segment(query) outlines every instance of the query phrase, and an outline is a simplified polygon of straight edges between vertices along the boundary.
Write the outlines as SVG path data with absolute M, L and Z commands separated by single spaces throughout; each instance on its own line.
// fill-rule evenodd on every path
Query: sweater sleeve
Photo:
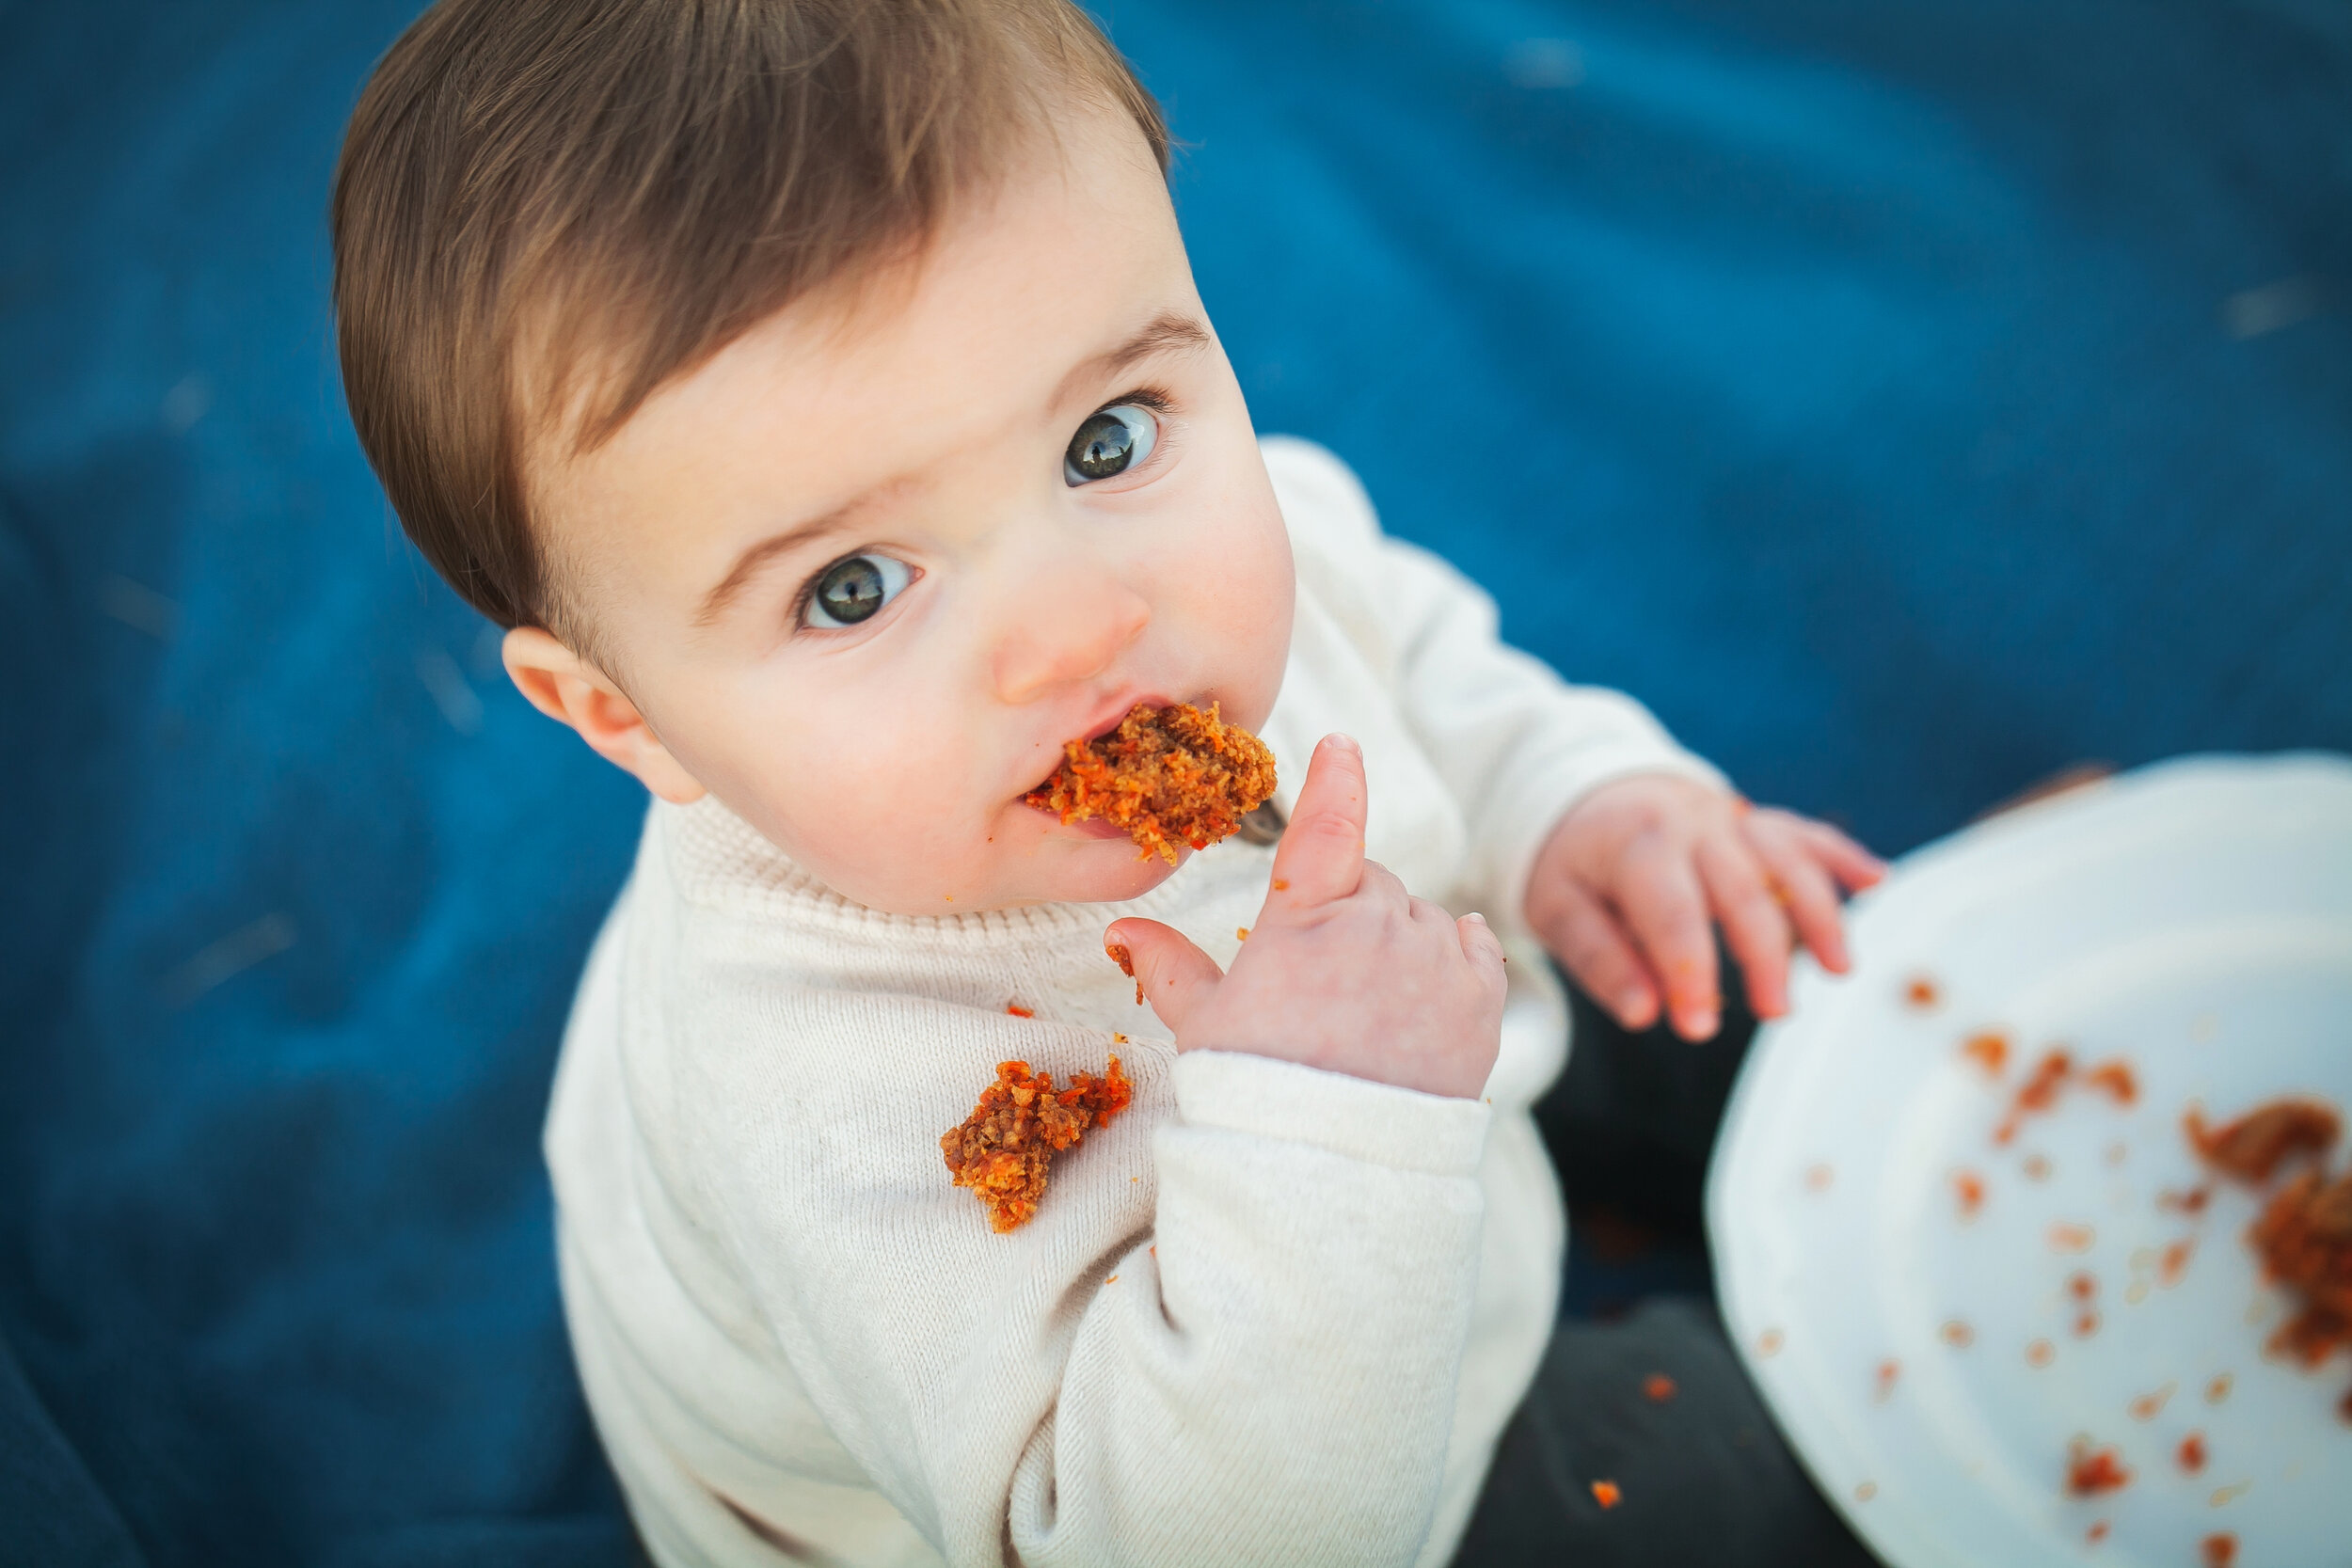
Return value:
M 1302 441 L 1277 437 L 1263 443 L 1303 578 L 1337 600 L 1333 608 L 1367 658 L 1384 670 L 1406 722 L 1464 813 L 1470 841 L 1463 892 L 1479 906 L 1518 926 L 1534 857 L 1561 816 L 1596 786 L 1634 773 L 1667 772 L 1728 788 L 1719 771 L 1677 744 L 1640 703 L 1616 691 L 1567 684 L 1540 660 L 1502 641 L 1494 601 L 1440 557 L 1381 533 L 1372 503 L 1353 473 L 1327 451 Z
M 1016 1232 L 993 1234 L 973 1196 L 951 1188 L 936 1145 L 1004 1056 L 1021 1054 L 1058 1075 L 1103 1061 L 1104 1035 L 1071 1027 L 1064 1061 L 1041 1053 L 1034 1023 L 1015 1052 L 1009 1021 L 914 998 L 722 988 L 697 996 L 696 1085 L 680 1085 L 679 1103 L 702 1107 L 695 1185 L 768 1327 L 828 1426 L 874 1484 L 955 1565 L 1403 1564 L 1412 1561 L 1432 1524 L 1476 1275 L 1483 1200 L 1476 1176 L 1490 1113 L 1480 1101 L 1442 1099 L 1248 1055 L 1173 1053 L 1149 1040 L 1117 1046 L 1137 1090 L 1134 1108 L 1057 1158 L 1040 1213 Z M 855 1062 L 808 1063 L 790 1040 L 874 1041 Z

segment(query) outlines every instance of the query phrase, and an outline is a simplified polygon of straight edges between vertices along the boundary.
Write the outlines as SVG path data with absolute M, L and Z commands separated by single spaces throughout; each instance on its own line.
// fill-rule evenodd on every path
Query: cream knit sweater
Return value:
M 1640 770 L 1715 777 L 1625 697 L 1569 686 L 1497 641 L 1490 601 L 1434 556 L 1384 537 L 1354 476 L 1320 448 L 1272 438 L 1264 448 L 1299 566 L 1296 633 L 1279 701 L 1266 726 L 1288 810 L 1316 738 L 1341 729 L 1361 740 L 1370 782 L 1369 851 L 1423 896 L 1486 913 L 1516 946 L 1502 1054 L 1482 1101 L 1446 1100 L 1254 1056 L 1178 1054 L 1101 948 L 1104 927 L 1125 913 L 1169 921 L 1224 963 L 1264 896 L 1272 850 L 1229 840 L 1132 903 L 899 918 L 850 903 L 819 885 L 716 802 L 652 808 L 635 869 L 591 956 L 566 1036 L 548 1128 L 565 1307 L 587 1397 L 642 1534 L 663 1568 L 707 1564 L 1349 1565 L 1444 1563 L 1474 1503 L 1494 1442 L 1528 1385 L 1551 1326 L 1565 1226 L 1552 1173 L 1527 1109 L 1565 1061 L 1565 1014 L 1544 963 L 1516 928 L 1531 858 L 1562 811 L 1601 781 Z M 1134 1109 L 1058 1160 L 1038 1217 L 1011 1235 L 993 1234 L 973 1195 L 951 1187 L 937 1144 L 1008 1057 L 1065 1077 L 1117 1050 L 1136 1087 Z

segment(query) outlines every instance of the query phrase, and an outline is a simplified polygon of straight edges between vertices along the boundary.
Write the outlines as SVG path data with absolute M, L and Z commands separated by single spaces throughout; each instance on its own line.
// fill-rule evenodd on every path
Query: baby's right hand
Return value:
M 1319 745 L 1277 854 L 1269 896 L 1229 974 L 1173 927 L 1142 918 L 1116 921 L 1104 934 L 1107 946 L 1125 951 L 1143 993 L 1173 1034 L 1178 1051 L 1216 1050 L 1278 1058 L 1438 1095 L 1470 1098 L 1479 1094 L 1497 1056 L 1505 983 L 1501 942 L 1477 913 L 1453 919 L 1441 907 L 1409 895 L 1395 875 L 1363 856 L 1367 794 L 1360 750 L 1345 736 L 1331 736 Z

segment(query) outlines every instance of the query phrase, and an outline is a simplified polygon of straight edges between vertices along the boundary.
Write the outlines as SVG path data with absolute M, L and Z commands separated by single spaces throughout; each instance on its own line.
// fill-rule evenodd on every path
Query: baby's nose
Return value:
M 999 699 L 1012 705 L 1031 701 L 1059 685 L 1090 679 L 1100 674 L 1140 636 L 1151 618 L 1151 605 L 1126 584 L 1107 575 L 1068 573 L 1028 582 L 1016 599 L 993 659 L 993 673 Z

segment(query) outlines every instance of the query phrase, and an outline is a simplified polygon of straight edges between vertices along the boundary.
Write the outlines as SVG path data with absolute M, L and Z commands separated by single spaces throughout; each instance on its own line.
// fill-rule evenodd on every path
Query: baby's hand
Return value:
M 1367 794 L 1360 752 L 1352 740 L 1333 735 L 1319 744 L 1274 863 L 1272 891 L 1229 974 L 1175 929 L 1152 920 L 1120 919 L 1104 935 L 1116 957 L 1122 948 L 1143 992 L 1174 1036 L 1178 1051 L 1218 1050 L 1279 1058 L 1433 1094 L 1467 1098 L 1478 1095 L 1497 1057 L 1505 984 L 1502 945 L 1480 915 L 1453 918 L 1442 908 L 1409 895 L 1395 875 L 1363 856 Z
M 1676 1030 L 1689 1040 L 1708 1039 L 1720 1026 L 1720 991 L 1711 924 L 1718 921 L 1744 975 L 1751 1007 L 1762 1019 L 1787 1011 L 1788 966 L 1793 942 L 1801 939 L 1828 971 L 1847 970 L 1837 888 L 1859 891 L 1883 878 L 1884 865 L 1839 831 L 1779 809 L 1752 809 L 1744 800 L 1694 781 L 1661 774 L 1629 777 L 1597 788 L 1565 815 L 1536 857 L 1526 897 L 1525 917 L 1546 945 L 1584 989 L 1630 1030 L 1651 1027 L 1662 1005 Z

